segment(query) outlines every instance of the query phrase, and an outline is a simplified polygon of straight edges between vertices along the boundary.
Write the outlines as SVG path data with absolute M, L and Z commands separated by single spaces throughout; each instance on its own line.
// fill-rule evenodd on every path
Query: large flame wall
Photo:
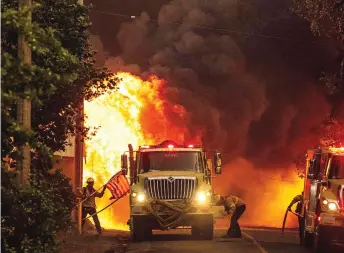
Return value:
M 113 76 L 119 79 L 118 90 L 103 95 L 91 101 L 85 101 L 85 112 L 86 116 L 85 125 L 93 129 L 97 128 L 95 136 L 90 136 L 86 143 L 86 155 L 83 178 L 94 177 L 96 190 L 109 180 L 116 172 L 120 170 L 120 157 L 122 153 L 128 149 L 128 144 L 131 143 L 134 148 L 140 145 L 155 143 L 167 139 L 172 139 L 178 141 L 184 141 L 185 127 L 172 126 L 170 121 L 165 116 L 166 110 L 178 115 L 182 119 L 185 113 L 183 108 L 175 105 L 167 105 L 161 100 L 159 91 L 163 88 L 164 82 L 153 76 L 148 80 L 144 81 L 140 78 L 128 73 L 121 72 Z M 129 217 L 129 212 L 128 197 L 120 200 L 112 206 L 99 214 L 101 225 L 105 228 L 124 229 L 128 229 L 126 222 Z M 103 198 L 97 200 L 97 209 L 99 210 L 109 204 L 111 195 L 108 189 Z
M 170 105 L 165 102 L 162 93 L 165 83 L 153 76 L 148 80 L 144 81 L 140 78 L 127 73 L 120 72 L 114 76 L 120 79 L 117 91 L 105 94 L 91 101 L 85 101 L 86 126 L 92 128 L 98 128 L 96 134 L 86 141 L 86 155 L 83 178 L 94 177 L 96 190 L 110 179 L 120 168 L 120 155 L 128 149 L 128 143 L 133 144 L 134 148 L 140 145 L 156 143 L 166 139 L 172 139 L 181 143 L 189 136 L 188 131 L 182 122 L 186 120 L 187 113 L 184 108 L 176 105 Z M 286 207 L 294 196 L 300 193 L 302 187 L 302 183 L 295 174 L 291 173 L 292 169 L 271 171 L 258 173 L 256 169 L 246 160 L 239 158 L 225 166 L 223 175 L 214 179 L 216 192 L 226 195 L 231 193 L 242 197 L 247 204 L 247 210 L 242 219 L 242 223 L 248 225 L 271 226 L 280 227 Z M 129 208 L 128 197 L 120 200 L 112 206 L 99 214 L 101 224 L 104 228 L 128 230 L 126 223 L 129 217 Z M 110 203 L 110 192 L 106 191 L 104 197 L 97 200 L 97 209 L 99 210 Z M 218 226 L 227 226 L 228 220 L 218 220 Z M 295 226 L 295 219 L 288 219 L 287 227 Z M 288 171 L 282 174 L 278 171 Z M 179 120 L 179 125 L 174 124 Z

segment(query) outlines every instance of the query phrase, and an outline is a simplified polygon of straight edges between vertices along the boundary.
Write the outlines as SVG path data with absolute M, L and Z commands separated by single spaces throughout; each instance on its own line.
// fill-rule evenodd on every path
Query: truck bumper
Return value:
M 213 215 L 212 213 L 205 214 L 195 213 L 191 213 L 187 214 L 184 220 L 180 222 L 177 226 L 178 227 L 185 226 L 202 226 L 202 224 L 208 224 L 212 222 L 214 222 Z M 137 222 L 141 224 L 144 224 L 152 229 L 160 229 L 160 225 L 156 218 L 152 215 L 131 215 L 131 219 L 134 219 L 136 223 Z M 169 216 L 162 216 L 164 215 L 160 216 L 165 219 Z M 172 227 L 172 228 L 176 228 L 176 227 Z
M 328 238 L 333 241 L 337 241 L 344 242 L 344 227 L 342 226 L 321 225 L 320 225 L 319 225 L 317 233 L 322 236 L 326 236 Z

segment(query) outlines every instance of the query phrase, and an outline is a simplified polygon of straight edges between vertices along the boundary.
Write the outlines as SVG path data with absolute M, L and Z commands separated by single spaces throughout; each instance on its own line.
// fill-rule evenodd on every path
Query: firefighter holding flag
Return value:
M 100 223 L 97 214 L 105 209 L 127 194 L 130 190 L 130 186 L 128 180 L 121 170 L 120 172 L 116 173 L 102 188 L 104 189 L 100 193 L 94 189 L 94 182 L 93 178 L 87 178 L 87 186 L 83 188 L 82 215 L 82 226 L 83 228 L 86 218 L 87 214 L 91 215 L 88 218 L 92 216 L 98 233 L 98 235 L 102 234 Z M 96 211 L 95 197 L 102 198 L 106 189 L 109 189 L 112 195 L 111 200 L 113 199 L 114 201 L 100 211 Z
M 82 199 L 83 199 L 82 206 L 82 229 L 84 226 L 87 214 L 91 215 L 93 218 L 94 223 L 97 230 L 99 236 L 102 233 L 100 224 L 96 210 L 96 206 L 95 199 L 96 197 L 100 198 L 103 197 L 106 188 L 104 185 L 102 192 L 100 193 L 94 189 L 94 179 L 92 178 L 88 178 L 86 182 L 87 186 L 82 189 L 83 190 Z

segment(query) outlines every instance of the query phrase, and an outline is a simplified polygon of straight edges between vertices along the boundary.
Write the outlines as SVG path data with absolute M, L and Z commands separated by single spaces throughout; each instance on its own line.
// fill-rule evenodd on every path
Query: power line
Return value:
M 277 36 L 264 34 L 254 33 L 245 32 L 236 30 L 226 29 L 216 28 L 204 26 L 196 25 L 187 25 L 187 26 L 201 29 L 206 30 L 216 31 L 225 33 L 229 33 L 248 36 L 260 37 L 266 39 L 282 40 L 283 41 L 296 42 L 300 43 L 313 44 L 323 45 L 323 43 L 321 43 L 314 41 L 303 40 L 299 39 L 295 39 Z M 92 10 L 91 12 L 108 15 L 115 16 L 132 20 L 136 18 L 136 16 L 132 16 L 124 14 L 108 12 L 97 10 Z M 184 25 L 186 25 L 185 24 L 178 22 L 168 22 L 165 24 Z M 158 23 L 158 21 L 153 19 L 148 20 L 151 22 Z

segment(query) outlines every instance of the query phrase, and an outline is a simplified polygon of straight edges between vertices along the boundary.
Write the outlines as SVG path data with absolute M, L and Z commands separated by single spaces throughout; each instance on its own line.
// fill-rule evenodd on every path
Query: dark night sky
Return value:
M 153 17 L 156 17 L 162 5 L 169 2 L 168 0 L 128 0 L 124 1 L 120 0 L 86 0 L 84 4 L 88 4 L 92 3 L 93 7 L 93 10 L 122 14 L 131 16 L 134 15 L 134 16 L 139 15 L 142 11 L 146 12 Z M 106 51 L 113 55 L 117 55 L 120 50 L 116 38 L 116 34 L 118 31 L 122 22 L 128 21 L 128 19 L 121 17 L 117 17 L 109 15 L 106 15 L 92 11 L 90 16 L 92 24 L 91 32 L 100 36 L 104 47 Z

